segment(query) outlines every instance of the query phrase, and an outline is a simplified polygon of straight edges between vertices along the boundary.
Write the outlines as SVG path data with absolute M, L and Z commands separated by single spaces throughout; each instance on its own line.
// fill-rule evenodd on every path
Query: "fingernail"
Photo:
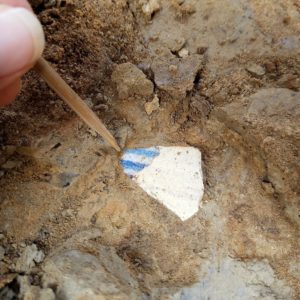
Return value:
M 0 5 L 0 76 L 6 76 L 14 73 L 35 62 L 42 54 L 45 42 L 43 30 L 41 25 L 36 16 L 26 9 L 24 8 L 16 8 Z

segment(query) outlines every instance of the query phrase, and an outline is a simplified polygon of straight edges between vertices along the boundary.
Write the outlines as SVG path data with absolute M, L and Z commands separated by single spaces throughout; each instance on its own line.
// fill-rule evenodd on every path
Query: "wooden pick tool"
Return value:
M 54 91 L 71 107 L 86 124 L 102 136 L 113 148 L 119 152 L 121 150 L 115 139 L 97 116 L 79 96 L 75 92 L 61 77 L 54 69 L 44 58 L 40 58 L 37 62 L 34 68 Z

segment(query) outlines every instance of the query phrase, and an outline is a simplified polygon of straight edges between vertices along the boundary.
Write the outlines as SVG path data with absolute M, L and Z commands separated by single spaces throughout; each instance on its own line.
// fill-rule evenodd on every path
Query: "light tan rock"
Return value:
M 156 94 L 151 102 L 146 102 L 144 106 L 145 108 L 146 113 L 149 115 L 151 115 L 154 111 L 158 110 L 160 106 L 159 101 L 159 99 L 157 95 Z
M 147 97 L 152 95 L 154 87 L 153 84 L 139 68 L 134 65 L 130 63 L 124 63 L 117 66 L 114 71 L 112 75 L 112 81 L 116 84 L 117 88 L 118 94 L 121 99 L 125 99 L 129 97 L 139 96 L 140 97 Z

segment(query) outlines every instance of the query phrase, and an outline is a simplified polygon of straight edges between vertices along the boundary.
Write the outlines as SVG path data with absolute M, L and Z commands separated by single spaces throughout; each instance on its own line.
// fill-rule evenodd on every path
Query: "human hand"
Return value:
M 43 31 L 41 25 L 36 17 L 35 17 L 27 0 L 0 0 L 0 106 L 3 106 L 13 101 L 20 91 L 21 83 L 20 77 L 30 69 L 41 55 L 45 44 Z

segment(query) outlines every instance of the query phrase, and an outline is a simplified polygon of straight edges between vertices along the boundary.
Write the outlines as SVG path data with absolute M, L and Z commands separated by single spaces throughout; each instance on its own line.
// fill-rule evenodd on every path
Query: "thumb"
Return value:
M 0 88 L 3 87 L 5 81 L 7 85 L 27 71 L 41 55 L 43 51 L 45 42 L 42 27 L 35 15 L 25 8 L 20 8 L 12 7 L 0 4 Z M 10 78 L 9 82 L 6 80 Z

